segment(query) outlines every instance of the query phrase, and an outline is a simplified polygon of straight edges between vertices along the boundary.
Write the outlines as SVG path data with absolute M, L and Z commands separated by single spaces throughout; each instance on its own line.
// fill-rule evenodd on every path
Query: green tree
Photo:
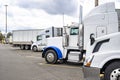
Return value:
M 0 30 L 0 40 L 1 42 L 4 38 L 4 36 L 1 32 Z
M 12 37 L 12 33 L 10 32 L 7 33 L 7 38 L 10 38 L 11 35 Z

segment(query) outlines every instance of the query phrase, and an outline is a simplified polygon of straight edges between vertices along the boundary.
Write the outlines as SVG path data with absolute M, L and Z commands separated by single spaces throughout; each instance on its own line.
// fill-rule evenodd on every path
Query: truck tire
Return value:
M 104 76 L 105 79 L 103 80 L 120 80 L 120 61 L 118 61 L 111 63 L 105 70 L 105 78 Z
M 25 49 L 25 46 L 24 45 L 20 45 L 20 49 L 23 50 Z
M 38 50 L 36 46 L 33 46 L 32 49 L 34 52 L 37 52 Z
M 53 64 L 57 63 L 57 55 L 55 51 L 53 50 L 50 50 L 46 51 L 45 55 L 45 59 L 48 64 Z
M 25 45 L 25 50 L 29 50 L 30 48 L 30 46 L 29 45 Z

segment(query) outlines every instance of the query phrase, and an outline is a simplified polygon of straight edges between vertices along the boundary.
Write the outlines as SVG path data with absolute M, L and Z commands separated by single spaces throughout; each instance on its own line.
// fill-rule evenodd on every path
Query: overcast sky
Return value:
M 90 10 L 94 7 L 94 0 L 0 0 L 0 29 L 4 34 L 5 30 L 5 6 L 3 5 L 8 5 L 7 9 L 8 13 L 7 15 L 8 17 L 7 22 L 8 20 L 8 32 L 13 30 L 26 29 L 38 29 L 45 28 L 53 26 L 58 27 L 62 27 L 63 25 L 63 12 L 64 14 L 64 25 L 71 24 L 71 22 L 79 22 L 79 6 L 81 3 L 84 7 L 84 15 Z M 100 0 L 100 4 L 104 3 L 105 2 L 114 1 L 118 3 L 120 2 L 120 0 Z

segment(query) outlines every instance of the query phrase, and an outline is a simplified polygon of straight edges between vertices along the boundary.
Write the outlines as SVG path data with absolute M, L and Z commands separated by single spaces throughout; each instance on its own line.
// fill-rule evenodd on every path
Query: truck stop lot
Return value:
M 11 47 L 11 45 L 7 44 L 0 44 L 0 80 L 85 80 L 83 79 L 82 64 L 75 64 L 71 63 L 63 64 L 53 64 L 55 65 L 50 64 L 46 64 L 46 63 L 42 57 L 41 59 L 41 52 L 33 52 L 29 50 L 21 50 L 18 48 Z

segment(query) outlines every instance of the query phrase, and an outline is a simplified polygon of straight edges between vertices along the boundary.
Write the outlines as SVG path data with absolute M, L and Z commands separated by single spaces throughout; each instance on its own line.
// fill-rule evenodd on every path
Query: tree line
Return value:
M 2 43 L 5 39 L 5 35 L 1 33 L 3 32 L 0 31 L 0 43 Z M 10 38 L 11 35 L 12 37 L 12 33 L 10 32 L 8 32 L 6 37 L 9 38 Z

